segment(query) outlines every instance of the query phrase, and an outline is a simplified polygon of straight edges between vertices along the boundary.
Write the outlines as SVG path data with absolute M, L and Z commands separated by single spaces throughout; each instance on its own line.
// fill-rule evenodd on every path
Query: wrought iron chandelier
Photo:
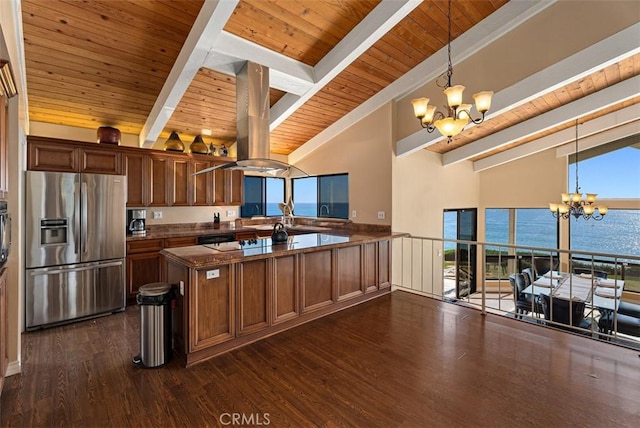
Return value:
M 444 88 L 443 92 L 447 98 L 448 106 L 446 115 L 440 111 L 433 105 L 429 105 L 430 98 L 419 98 L 411 100 L 415 116 L 419 119 L 421 126 L 430 133 L 437 129 L 442 135 L 447 137 L 449 143 L 454 136 L 459 134 L 470 121 L 476 124 L 480 124 L 484 121 L 486 113 L 490 108 L 493 91 L 485 91 L 473 94 L 476 109 L 482 116 L 474 119 L 471 115 L 472 104 L 463 104 L 462 95 L 465 87 L 461 85 L 452 86 L 452 81 L 453 68 L 451 58 L 451 0 L 449 0 L 448 19 L 448 70 L 437 79 L 447 78 L 445 84 L 441 85 L 437 82 L 438 86 Z
M 580 192 L 578 173 L 578 120 L 576 120 L 575 135 L 575 142 L 576 182 L 575 193 L 561 193 L 562 203 L 558 204 L 554 203 L 549 203 L 549 209 L 555 218 L 569 219 L 572 216 L 577 219 L 581 217 L 586 220 L 591 219 L 598 220 L 602 220 L 609 210 L 606 206 L 595 206 L 597 194 L 587 193 L 585 200 Z

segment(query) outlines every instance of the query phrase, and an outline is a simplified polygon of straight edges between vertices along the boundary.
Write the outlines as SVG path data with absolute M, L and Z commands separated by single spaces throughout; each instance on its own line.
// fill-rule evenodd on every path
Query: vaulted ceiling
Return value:
M 94 129 L 107 124 L 126 133 L 140 135 L 140 144 L 150 146 L 157 140 L 164 140 L 175 129 L 186 143 L 209 129 L 213 143 L 233 143 L 236 131 L 235 74 L 247 59 L 270 67 L 271 95 L 271 152 L 288 155 L 314 139 L 351 112 L 388 90 L 390 99 L 408 91 L 405 83 L 398 91 L 389 89 L 447 45 L 447 1 L 419 0 L 385 1 L 371 0 L 227 0 L 223 1 L 181 0 L 163 1 L 109 0 L 21 0 L 22 10 L 29 120 Z M 510 108 L 499 105 L 496 113 L 481 125 L 468 128 L 450 144 L 434 139 L 420 145 L 409 142 L 399 152 L 422 148 L 449 155 L 450 163 L 466 158 L 476 161 L 572 126 L 570 119 L 544 128 L 546 130 L 500 144 L 487 151 L 481 141 L 510 128 L 640 75 L 640 54 L 631 52 L 612 62 L 591 69 L 548 90 L 513 101 Z M 452 37 L 456 39 L 502 8 L 513 7 L 513 21 L 524 13 L 505 0 L 452 1 Z M 587 121 L 639 103 L 638 93 L 582 115 Z M 480 148 L 461 153 L 462 148 L 475 144 Z

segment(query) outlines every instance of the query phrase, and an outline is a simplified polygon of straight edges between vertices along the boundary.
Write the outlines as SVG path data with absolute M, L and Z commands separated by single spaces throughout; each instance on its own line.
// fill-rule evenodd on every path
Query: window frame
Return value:
M 316 178 L 316 218 L 328 218 L 348 220 L 349 218 L 349 173 L 335 173 L 333 174 L 327 174 L 307 177 L 293 178 L 291 181 L 291 195 L 295 196 L 295 181 L 301 179 Z M 337 203 L 343 203 L 341 202 L 332 202 L 324 203 L 325 199 L 322 199 L 322 182 L 323 178 L 333 178 L 336 177 L 345 177 L 347 189 L 346 211 L 344 216 L 340 215 L 340 216 L 331 214 L 331 209 L 328 205 L 332 206 Z M 328 213 L 326 214 L 322 214 L 322 207 L 327 205 Z M 296 215 L 295 210 L 295 205 L 294 207 L 294 215 Z M 295 204 L 295 197 L 293 197 L 294 203 Z
M 250 175 L 245 175 L 244 177 L 245 199 L 243 204 L 239 208 L 239 218 L 250 218 L 255 216 L 270 217 L 277 217 L 282 214 L 276 214 L 268 215 L 268 213 L 267 187 L 268 189 L 267 180 L 282 180 L 282 201 L 285 201 L 286 191 L 286 182 L 284 178 L 276 177 L 266 177 Z M 260 188 L 261 202 L 257 205 L 261 208 L 259 213 L 249 215 L 245 214 L 246 199 L 247 179 L 260 181 Z

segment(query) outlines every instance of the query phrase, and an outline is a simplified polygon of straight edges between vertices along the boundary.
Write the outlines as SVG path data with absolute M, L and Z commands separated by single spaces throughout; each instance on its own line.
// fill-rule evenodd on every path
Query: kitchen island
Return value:
M 318 233 L 290 236 L 286 243 L 272 245 L 270 238 L 254 240 L 164 249 L 160 252 L 165 256 L 168 282 L 177 285 L 178 291 L 173 326 L 174 352 L 187 366 L 337 311 L 389 293 L 391 276 L 391 241 L 395 235 L 379 232 L 359 233 Z

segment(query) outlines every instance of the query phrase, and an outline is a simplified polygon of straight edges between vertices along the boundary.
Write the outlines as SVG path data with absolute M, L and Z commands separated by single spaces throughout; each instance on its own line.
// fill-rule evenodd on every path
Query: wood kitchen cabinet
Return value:
M 301 259 L 301 276 L 302 302 L 302 312 L 304 313 L 317 310 L 331 305 L 335 302 L 334 295 L 334 259 L 332 250 L 320 250 L 310 253 L 302 254 Z
M 289 256 L 274 257 L 273 262 L 274 277 L 272 312 L 272 323 L 275 324 L 296 318 L 299 314 L 299 307 L 298 303 L 299 299 L 298 262 L 298 255 L 287 255 Z
M 337 299 L 338 301 L 355 297 L 364 293 L 362 283 L 362 274 L 361 270 L 362 260 L 361 254 L 362 250 L 362 246 L 354 246 L 350 247 L 340 248 L 336 249 L 337 255 L 336 271 L 337 269 L 336 279 Z
M 244 173 L 241 171 L 223 170 L 214 170 L 214 194 L 213 205 L 243 205 Z
M 189 306 L 194 309 L 189 311 L 188 328 L 188 352 L 198 351 L 223 342 L 231 340 L 235 337 L 235 296 L 233 285 L 235 281 L 233 269 L 228 265 L 217 267 L 219 277 L 207 279 L 207 270 L 197 270 L 197 279 L 193 285 L 193 289 L 187 287 Z
M 149 173 L 148 168 L 148 155 L 137 152 L 124 152 L 124 172 L 127 177 L 127 207 L 142 207 L 147 205 L 148 201 L 148 182 L 147 178 Z
M 270 291 L 271 287 L 271 259 L 263 259 L 239 263 L 237 266 L 237 288 L 238 336 L 255 332 L 267 327 L 270 323 L 271 299 L 271 295 Z
M 168 182 L 169 188 L 169 206 L 186 206 L 190 205 L 191 194 L 191 184 L 194 182 L 190 172 L 191 168 L 191 160 L 188 158 L 176 158 L 174 157 L 170 159 L 169 170 L 171 177 Z
M 27 170 L 66 172 L 78 172 L 123 175 L 122 158 L 122 153 L 111 147 L 102 147 L 97 144 L 72 142 L 64 140 L 56 140 L 40 137 L 28 137 L 27 164 Z
M 193 176 L 194 173 L 218 164 L 226 163 L 232 159 L 195 154 L 173 152 L 81 142 L 33 136 L 28 136 L 27 170 L 63 172 L 79 172 L 122 175 L 127 175 L 127 207 L 144 207 L 233 205 L 238 206 L 243 204 L 244 177 L 243 171 L 218 170 L 214 172 Z M 0 198 L 6 191 L 6 177 L 3 182 L 4 167 L 0 172 Z M 0 164 L 7 158 L 3 154 L 3 140 L 0 139 Z
M 190 176 L 193 181 L 192 187 L 192 196 L 190 200 L 190 205 L 197 206 L 208 206 L 213 204 L 214 178 L 213 172 L 211 172 L 193 176 L 191 174 L 208 168 L 212 166 L 212 163 L 208 161 L 197 160 L 193 159 L 191 163 L 191 171 Z
M 159 253 L 163 248 L 163 239 L 146 239 L 144 240 L 128 241 L 126 245 L 127 249 L 126 262 L 126 279 L 128 298 L 134 298 L 140 286 L 150 283 L 163 281 L 164 277 L 164 257 Z
M 149 195 L 148 206 L 169 206 L 169 199 L 170 161 L 170 157 L 160 154 L 149 155 L 148 166 L 149 164 L 149 174 L 147 178 L 149 188 L 148 193 Z

